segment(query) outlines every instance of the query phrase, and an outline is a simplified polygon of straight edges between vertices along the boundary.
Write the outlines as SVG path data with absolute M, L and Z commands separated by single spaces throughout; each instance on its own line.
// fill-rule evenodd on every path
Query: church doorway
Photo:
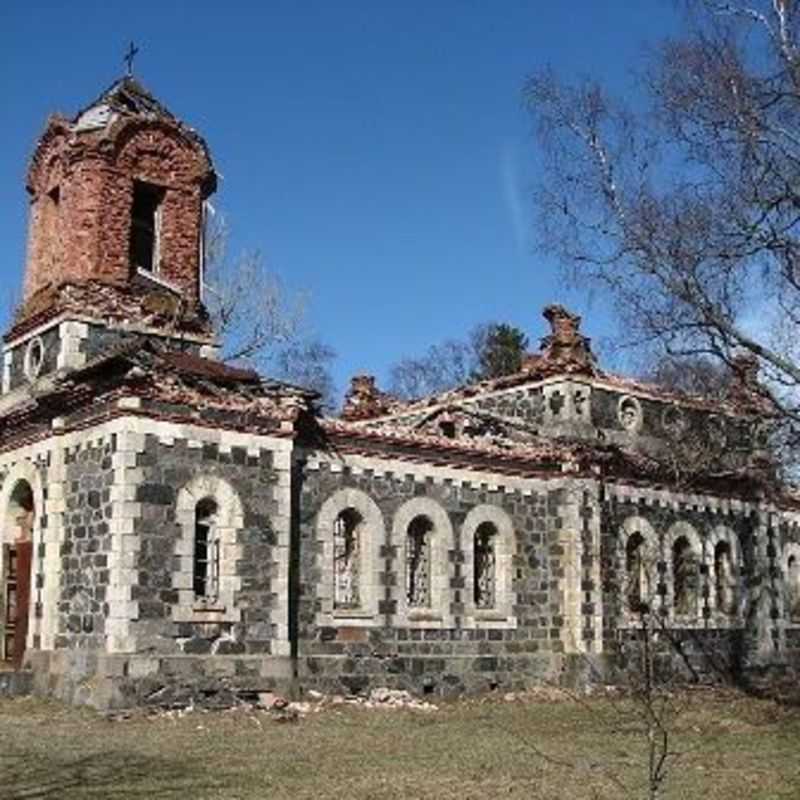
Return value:
M 20 479 L 15 485 L 11 493 L 3 521 L 2 542 L 2 559 L 0 563 L 2 570 L 2 615 L 0 619 L 2 626 L 2 639 L 0 643 L 0 657 L 5 665 L 19 670 L 23 661 L 27 639 L 31 589 L 31 569 L 35 512 L 33 492 L 29 482 Z

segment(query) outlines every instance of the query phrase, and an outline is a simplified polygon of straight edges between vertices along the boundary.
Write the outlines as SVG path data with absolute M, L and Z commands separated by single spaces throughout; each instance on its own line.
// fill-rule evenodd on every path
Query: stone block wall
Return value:
M 31 379 L 26 373 L 26 353 L 33 339 L 27 339 L 5 353 L 3 391 L 5 393 L 29 384 Z M 38 338 L 37 347 L 41 348 L 42 360 L 36 374 L 37 378 L 53 373 L 57 368 L 61 345 L 58 327 L 54 327 L 33 338 Z
M 742 669 L 786 662 L 788 642 L 792 639 L 783 609 L 784 579 L 779 570 L 779 514 L 752 505 L 710 497 L 677 495 L 664 491 L 637 490 L 631 487 L 613 487 L 602 507 L 603 638 L 605 650 L 610 653 L 635 636 L 642 619 L 627 599 L 631 578 L 627 571 L 626 542 L 635 533 L 643 536 L 650 563 L 650 581 L 647 602 L 651 626 L 673 641 L 674 655 L 695 679 L 723 681 Z M 696 563 L 695 605 L 689 613 L 679 613 L 675 606 L 676 582 L 673 546 L 681 536 L 690 543 Z M 718 581 L 722 580 L 721 567 L 715 560 L 715 549 L 720 542 L 727 542 L 732 560 L 728 590 L 731 606 L 720 608 Z
M 633 657 L 638 629 L 626 607 L 625 537 L 642 531 L 659 551 L 655 595 L 666 610 L 675 663 L 693 678 L 710 681 L 734 666 L 797 662 L 800 633 L 784 612 L 787 552 L 800 544 L 794 517 L 744 503 L 575 479 L 562 474 L 526 479 L 361 455 L 341 455 L 298 449 L 292 441 L 128 416 L 31 445 L 0 458 L 0 495 L 21 478 L 33 486 L 37 511 L 29 654 L 38 690 L 101 706 L 173 702 L 273 689 L 354 692 L 381 685 L 439 694 L 613 677 L 620 665 L 615 656 Z M 218 525 L 224 533 L 219 596 L 209 603 L 193 596 L 191 561 L 192 509 L 207 495 L 219 501 Z M 337 608 L 333 600 L 333 522 L 338 512 L 353 505 L 366 522 L 358 608 Z M 434 520 L 430 607 L 421 610 L 407 602 L 406 530 L 417 513 Z M 680 535 L 698 549 L 698 604 L 692 618 L 670 612 L 675 583 L 667 553 Z M 496 602 L 488 609 L 474 603 L 474 534 L 481 519 L 497 524 Z M 754 600 L 725 615 L 714 604 L 714 544 L 731 542 L 739 587 Z
M 389 685 L 425 692 L 446 693 L 486 689 L 497 686 L 518 687 L 557 678 L 565 652 L 576 650 L 564 584 L 578 550 L 569 553 L 565 541 L 579 538 L 570 508 L 569 493 L 557 479 L 550 485 L 540 480 L 499 485 L 467 473 L 447 476 L 443 471 L 369 459 L 346 459 L 342 463 L 311 455 L 302 474 L 299 492 L 297 641 L 299 684 L 331 691 L 359 691 L 370 685 Z M 330 588 L 324 574 L 333 568 L 325 541 L 331 531 L 320 530 L 320 510 L 327 500 L 345 491 L 369 497 L 380 511 L 382 532 L 378 547 L 376 614 L 365 620 L 331 619 L 322 613 Z M 453 537 L 446 547 L 446 603 L 437 619 L 416 619 L 404 605 L 406 566 L 402 558 L 403 534 L 394 521 L 404 515 L 404 505 L 427 503 L 416 507 L 423 511 L 436 505 L 446 515 Z M 506 619 L 481 619 L 469 610 L 470 595 L 468 555 L 472 545 L 464 538 L 462 529 L 471 512 L 489 507 L 506 515 L 512 524 L 513 554 L 508 564 L 512 613 Z
M 55 649 L 104 650 L 107 618 L 109 611 L 108 595 L 111 584 L 111 565 L 113 538 L 111 529 L 113 508 L 111 490 L 114 480 L 113 457 L 116 447 L 116 436 L 103 440 L 91 442 L 64 450 L 64 509 L 62 519 L 62 537 L 59 549 L 60 560 L 58 622 Z
M 160 654 L 209 655 L 270 655 L 275 635 L 272 616 L 277 588 L 275 580 L 281 568 L 276 559 L 277 535 L 272 522 L 279 512 L 276 491 L 278 480 L 273 453 L 266 449 L 254 450 L 236 446 L 222 449 L 218 443 L 177 438 L 169 445 L 163 443 L 153 434 L 145 434 L 143 450 L 135 458 L 141 479 L 134 491 L 138 515 L 133 524 L 139 547 L 135 565 L 137 577 L 133 598 L 138 605 L 138 617 L 132 628 L 137 650 Z M 190 608 L 181 606 L 179 589 L 185 588 L 186 573 L 181 574 L 181 542 L 187 541 L 178 516 L 178 498 L 183 488 L 208 478 L 209 496 L 218 479 L 225 482 L 242 504 L 242 525 L 235 533 L 235 544 L 223 552 L 221 569 L 236 575 L 238 587 L 224 611 L 206 610 L 199 604 Z M 203 490 L 195 489 L 195 503 L 203 499 Z
M 144 327 L 125 326 L 118 328 L 70 320 L 55 323 L 35 335 L 14 343 L 4 353 L 3 394 L 31 385 L 34 379 L 46 378 L 57 371 L 83 367 L 88 362 L 129 344 L 149 341 L 163 345 L 171 333 Z M 182 336 L 179 350 L 201 356 L 214 351 L 207 337 Z M 41 364 L 34 376 L 26 374 L 26 353 L 34 339 L 38 342 L 42 355 Z

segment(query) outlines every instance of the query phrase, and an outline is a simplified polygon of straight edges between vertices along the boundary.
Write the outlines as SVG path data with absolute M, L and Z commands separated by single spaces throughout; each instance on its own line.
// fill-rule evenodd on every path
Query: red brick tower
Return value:
M 130 75 L 119 80 L 72 120 L 59 116 L 51 117 L 32 157 L 27 179 L 31 208 L 23 302 L 5 339 L 4 391 L 14 388 L 16 373 L 24 372 L 29 380 L 54 369 L 80 366 L 97 347 L 83 341 L 101 338 L 108 345 L 110 331 L 177 338 L 202 350 L 214 340 L 201 299 L 203 259 L 202 238 L 204 201 L 216 188 L 216 176 L 204 139 L 169 112 Z M 17 351 L 33 338 L 38 339 L 31 368 L 31 353 Z

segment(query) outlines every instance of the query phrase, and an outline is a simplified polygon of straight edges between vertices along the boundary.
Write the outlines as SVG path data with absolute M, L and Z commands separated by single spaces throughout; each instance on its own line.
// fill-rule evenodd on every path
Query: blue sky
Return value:
M 569 3 L 459 0 L 240 2 L 54 2 L 10 0 L 0 6 L 0 209 L 0 270 L 5 288 L 18 285 L 24 261 L 27 207 L 24 180 L 27 159 L 50 111 L 73 113 L 123 73 L 122 56 L 130 38 L 140 46 L 134 73 L 164 104 L 206 136 L 222 179 L 214 204 L 226 214 L 234 233 L 232 248 L 259 248 L 289 286 L 311 292 L 310 321 L 322 338 L 338 351 L 334 375 L 341 390 L 355 371 L 372 372 L 385 384 L 390 363 L 448 337 L 461 337 L 476 322 L 495 320 L 518 324 L 535 340 L 544 333 L 541 307 L 562 300 L 584 315 L 586 333 L 599 338 L 612 332 L 601 301 L 563 291 L 552 259 L 535 249 L 531 188 L 537 169 L 536 150 L 520 100 L 521 83 L 529 72 L 547 64 L 566 77 L 596 76 L 625 93 L 644 44 L 672 31 L 678 22 L 673 3 L 660 0 L 575 0 Z M 0 297 L 0 321 L 5 321 L 7 302 Z

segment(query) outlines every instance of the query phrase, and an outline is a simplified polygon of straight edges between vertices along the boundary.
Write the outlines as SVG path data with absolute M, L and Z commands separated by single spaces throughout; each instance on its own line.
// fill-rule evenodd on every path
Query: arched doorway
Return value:
M 31 587 L 31 568 L 35 511 L 33 491 L 29 483 L 20 479 L 13 487 L 4 515 L 2 537 L 3 546 L 2 563 L 2 650 L 0 655 L 5 662 L 18 669 L 22 664 L 27 637 Z

